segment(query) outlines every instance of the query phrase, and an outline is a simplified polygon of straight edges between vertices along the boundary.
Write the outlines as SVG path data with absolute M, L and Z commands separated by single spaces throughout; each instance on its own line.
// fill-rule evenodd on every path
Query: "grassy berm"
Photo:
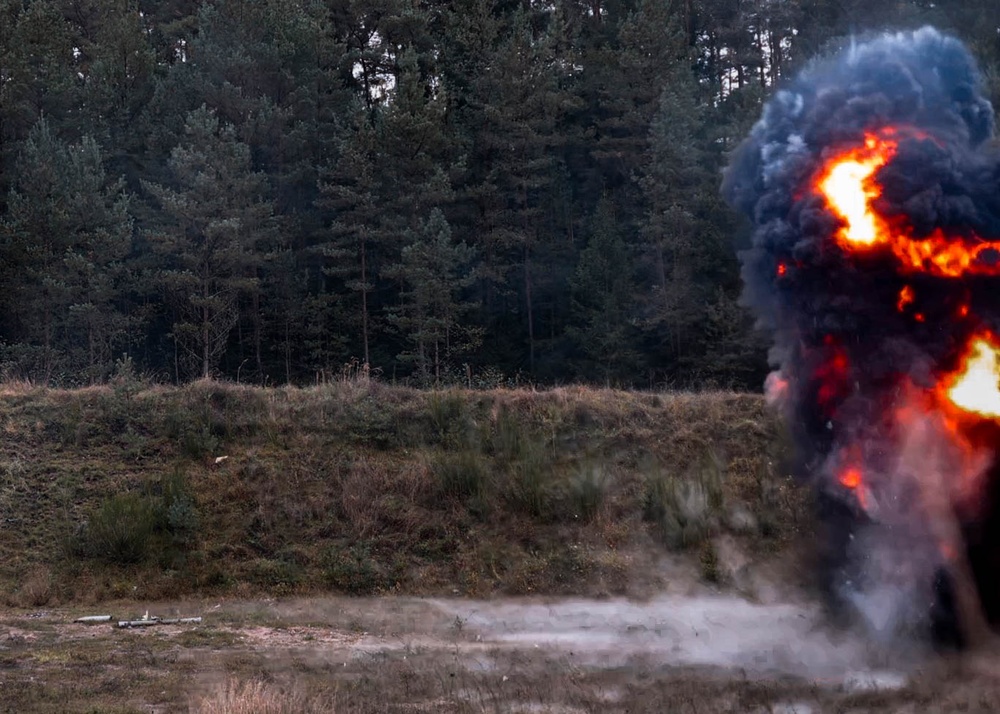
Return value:
M 730 577 L 719 543 L 735 542 L 753 558 L 786 549 L 805 519 L 804 496 L 779 469 L 780 429 L 758 396 L 731 393 L 651 394 L 572 387 L 547 391 L 421 391 L 358 380 L 304 389 L 264 389 L 208 382 L 167 389 L 126 379 L 109 386 L 63 391 L 13 384 L 0 388 L 0 591 L 10 607 L 82 604 L 119 598 L 152 600 L 190 596 L 395 593 L 485 596 L 496 593 L 642 594 L 662 585 L 656 558 L 674 551 L 701 579 L 724 583 Z

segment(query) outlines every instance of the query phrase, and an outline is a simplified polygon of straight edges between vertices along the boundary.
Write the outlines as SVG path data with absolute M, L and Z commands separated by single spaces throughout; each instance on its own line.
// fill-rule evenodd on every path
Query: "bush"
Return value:
M 514 413 L 509 408 L 503 408 L 497 417 L 495 425 L 489 435 L 490 452 L 503 461 L 510 463 L 523 458 L 525 449 L 528 445 L 530 440 L 523 425 Z
M 126 493 L 113 496 L 102 503 L 91 515 L 77 534 L 77 550 L 82 555 L 115 564 L 129 564 L 141 562 L 147 558 L 156 524 L 155 510 L 149 499 L 134 493 Z
M 372 557 L 369 547 L 363 544 L 357 544 L 347 548 L 331 548 L 324 556 L 324 576 L 328 585 L 334 589 L 353 595 L 371 595 L 391 588 L 396 582 L 396 578 L 390 577 Z
M 261 558 L 252 562 L 249 569 L 248 576 L 253 583 L 278 592 L 290 592 L 303 581 L 303 568 L 296 564 L 282 559 L 273 559 Z
M 704 486 L 699 481 L 681 480 L 665 475 L 658 475 L 647 482 L 644 507 L 644 518 L 658 527 L 660 537 L 669 548 L 680 549 L 700 543 L 708 532 L 709 498 Z
M 161 498 L 158 507 L 158 518 L 162 530 L 169 534 L 175 545 L 189 545 L 195 539 L 200 520 L 196 505 L 184 472 L 176 468 L 161 484 Z
M 717 549 L 711 540 L 705 540 L 701 545 L 699 556 L 699 564 L 702 579 L 708 583 L 717 584 L 721 582 L 721 578 L 720 561 Z
M 537 440 L 524 440 L 519 444 L 520 458 L 511 464 L 513 476 L 513 488 L 510 495 L 513 505 L 523 512 L 537 518 L 543 518 L 549 515 L 550 495 L 548 488 L 549 475 L 552 467 L 542 442 Z
M 389 409 L 375 395 L 367 395 L 362 398 L 345 405 L 341 421 L 345 436 L 354 443 L 383 450 L 391 449 L 400 443 L 400 430 L 393 411 Z
M 488 466 L 478 452 L 467 449 L 458 452 L 441 454 L 435 461 L 432 467 L 441 491 L 444 496 L 462 500 L 473 499 L 481 500 L 486 488 L 489 476 Z
M 430 394 L 427 401 L 428 415 L 430 419 L 433 438 L 432 442 L 440 445 L 454 447 L 463 445 L 468 442 L 470 427 L 468 418 L 466 414 L 466 405 L 463 396 L 456 392 L 441 392 L 435 391 Z
M 570 483 L 569 493 L 571 502 L 575 515 L 588 522 L 594 519 L 604 503 L 608 488 L 608 475 L 602 466 L 588 464 L 583 466 Z

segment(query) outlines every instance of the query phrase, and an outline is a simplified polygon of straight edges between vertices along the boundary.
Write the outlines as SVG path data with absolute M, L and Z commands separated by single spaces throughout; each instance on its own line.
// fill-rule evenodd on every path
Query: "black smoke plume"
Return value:
M 827 527 L 825 579 L 831 596 L 863 616 L 874 631 L 895 633 L 915 626 L 944 642 L 962 642 L 956 630 L 951 545 L 960 545 L 988 621 L 1000 623 L 1000 473 L 994 466 L 994 444 L 1000 445 L 1000 427 L 987 420 L 962 434 L 968 448 L 957 454 L 953 438 L 934 414 L 900 417 L 902 408 L 922 403 L 911 395 L 932 392 L 943 376 L 955 370 L 966 344 L 978 329 L 1000 330 L 1000 264 L 995 250 L 980 254 L 977 274 L 949 277 L 904 267 L 887 249 L 851 254 L 833 240 L 843 223 L 814 188 L 817 175 L 831 158 L 860 144 L 867 133 L 895 131 L 897 154 L 875 174 L 883 192 L 876 202 L 880 216 L 909 226 L 915 241 L 929 240 L 936 230 L 965 245 L 1000 238 L 1000 154 L 992 143 L 995 113 L 981 93 L 980 75 L 970 54 L 959 41 L 928 28 L 853 43 L 835 55 L 815 61 L 768 102 L 759 121 L 733 156 L 722 183 L 725 198 L 753 222 L 752 246 L 741 254 L 744 300 L 774 339 L 768 393 L 782 411 L 797 448 L 798 472 L 817 489 Z M 852 458 L 865 477 L 862 488 L 845 488 L 843 473 Z M 913 305 L 901 311 L 898 298 L 904 288 L 913 291 Z M 949 517 L 958 525 L 959 539 L 944 535 Z M 945 502 L 929 503 L 928 492 Z

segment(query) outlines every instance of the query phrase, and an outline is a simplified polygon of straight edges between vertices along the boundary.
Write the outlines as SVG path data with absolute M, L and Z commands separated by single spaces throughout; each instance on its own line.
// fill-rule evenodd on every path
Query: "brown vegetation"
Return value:
M 112 386 L 66 391 L 7 384 L 0 392 L 2 453 L 0 471 L 0 580 L 11 604 L 25 606 L 125 597 L 162 598 L 194 593 L 283 594 L 328 591 L 348 593 L 635 593 L 651 583 L 645 569 L 658 552 L 689 551 L 709 581 L 721 577 L 712 539 L 729 531 L 749 548 L 768 552 L 788 541 L 800 524 L 803 497 L 777 468 L 778 429 L 758 396 L 730 393 L 654 394 L 573 387 L 553 390 L 421 391 L 361 380 L 303 389 L 262 389 L 207 381 L 170 389 L 124 380 Z

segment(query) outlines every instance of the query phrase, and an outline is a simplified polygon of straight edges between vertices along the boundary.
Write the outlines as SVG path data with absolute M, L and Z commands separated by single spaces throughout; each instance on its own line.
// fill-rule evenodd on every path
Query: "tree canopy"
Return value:
M 68 385 L 104 380 L 123 356 L 163 381 L 215 376 L 267 384 L 313 382 L 359 363 L 388 377 L 425 384 L 452 380 L 479 384 L 588 382 L 639 387 L 711 385 L 758 388 L 766 371 L 764 344 L 741 305 L 736 250 L 748 229 L 719 199 L 720 170 L 772 91 L 808 60 L 859 33 L 933 23 L 962 37 L 978 56 L 990 91 L 1000 98 L 1000 5 L 980 0 L 861 2 L 850 0 L 374 0 L 169 0 L 0 0 L 0 375 Z

